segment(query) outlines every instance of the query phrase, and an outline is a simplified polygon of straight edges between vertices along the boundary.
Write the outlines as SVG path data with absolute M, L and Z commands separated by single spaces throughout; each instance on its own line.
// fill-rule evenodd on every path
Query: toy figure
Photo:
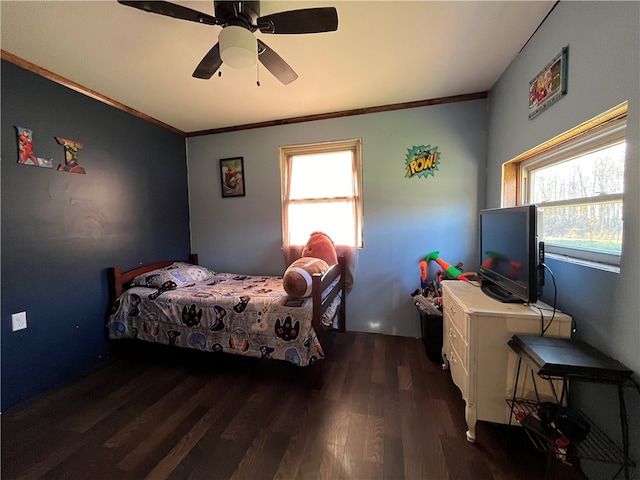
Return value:
M 427 261 L 423 260 L 419 262 L 419 264 L 421 272 L 421 287 L 423 291 L 428 287 L 427 274 Z
M 430 253 L 426 256 L 425 261 L 433 260 L 437 262 L 447 275 L 449 278 L 459 280 L 470 281 L 466 276 L 474 275 L 472 272 L 464 273 L 458 268 L 453 266 L 447 262 L 439 258 L 439 251 L 435 251 Z

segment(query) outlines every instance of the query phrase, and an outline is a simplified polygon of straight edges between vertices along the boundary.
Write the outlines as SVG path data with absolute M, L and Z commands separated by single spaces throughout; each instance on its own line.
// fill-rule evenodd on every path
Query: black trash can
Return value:
M 442 315 L 432 315 L 426 314 L 418 309 L 420 316 L 422 339 L 425 346 L 427 357 L 434 362 L 442 363 L 442 358 L 441 353 L 443 345 L 443 319 Z

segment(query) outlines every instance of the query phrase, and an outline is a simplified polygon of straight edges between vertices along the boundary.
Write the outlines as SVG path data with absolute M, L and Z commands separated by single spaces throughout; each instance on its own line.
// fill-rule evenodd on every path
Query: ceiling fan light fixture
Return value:
M 253 33 L 248 29 L 234 25 L 223 28 L 218 37 L 221 61 L 225 64 L 232 68 L 243 69 L 250 68 L 256 65 L 257 59 L 257 40 Z
M 296 72 L 273 50 L 261 40 L 252 35 L 257 30 L 264 34 L 310 34 L 336 31 L 338 27 L 338 15 L 335 7 L 305 8 L 278 12 L 260 17 L 260 0 L 213 1 L 216 17 L 170 1 L 117 0 L 122 5 L 158 15 L 209 25 L 223 27 L 218 36 L 218 41 L 205 55 L 192 73 L 192 77 L 200 79 L 209 79 L 219 70 L 223 63 L 234 69 L 247 69 L 256 66 L 257 61 L 285 86 L 298 78 Z

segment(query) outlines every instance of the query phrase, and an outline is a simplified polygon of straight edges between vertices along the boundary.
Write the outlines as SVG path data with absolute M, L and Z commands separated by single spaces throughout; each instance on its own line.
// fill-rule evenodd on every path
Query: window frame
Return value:
M 324 203 L 333 201 L 337 202 L 346 200 L 353 201 L 355 222 L 356 222 L 354 234 L 355 246 L 360 249 L 364 247 L 363 236 L 363 225 L 364 219 L 362 189 L 362 138 L 350 139 L 307 144 L 285 145 L 279 147 L 281 182 L 282 228 L 283 241 L 285 245 L 289 242 L 288 208 L 290 204 L 307 204 L 323 202 Z M 332 197 L 328 198 L 316 197 L 312 199 L 294 200 L 289 199 L 290 189 L 290 170 L 289 159 L 294 156 L 322 154 L 336 152 L 350 152 L 352 157 L 352 170 L 355 176 L 353 184 L 353 195 L 348 197 Z
M 529 193 L 529 172 L 533 170 L 569 160 L 626 141 L 627 101 L 593 119 L 578 126 L 522 154 L 503 165 L 503 189 L 502 202 L 503 206 L 510 206 L 531 203 Z M 550 256 L 563 259 L 574 263 L 587 265 L 607 270 L 619 271 L 620 255 L 602 252 L 596 252 L 576 247 L 570 247 L 548 244 L 544 247 Z M 592 205 L 612 200 L 620 200 L 624 210 L 624 192 L 620 193 L 538 203 L 539 207 L 588 204 Z

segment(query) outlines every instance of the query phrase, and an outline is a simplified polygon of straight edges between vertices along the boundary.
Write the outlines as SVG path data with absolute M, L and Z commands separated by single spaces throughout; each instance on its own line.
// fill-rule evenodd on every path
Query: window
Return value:
M 563 135 L 562 141 L 541 149 L 518 163 L 521 203 L 536 203 L 542 211 L 541 238 L 548 253 L 561 255 L 573 260 L 594 262 L 604 265 L 619 266 L 623 234 L 623 217 L 624 171 L 626 147 L 626 104 Z
M 304 245 L 313 231 L 322 231 L 329 235 L 337 245 L 344 245 L 361 248 L 363 243 L 362 234 L 362 180 L 361 139 L 316 144 L 287 146 L 280 147 L 280 158 L 282 182 L 283 234 L 285 245 Z

